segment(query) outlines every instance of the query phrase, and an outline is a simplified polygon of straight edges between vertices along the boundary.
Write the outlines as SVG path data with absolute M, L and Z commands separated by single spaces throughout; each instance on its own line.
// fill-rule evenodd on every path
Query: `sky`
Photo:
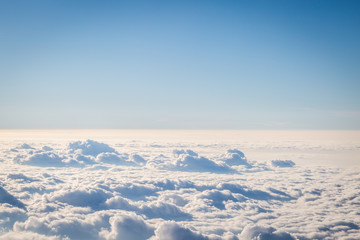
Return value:
M 305 129 L 360 130 L 360 1 L 129 1 L 4 1 L 0 5 L 0 128 L 84 128 L 159 129 Z

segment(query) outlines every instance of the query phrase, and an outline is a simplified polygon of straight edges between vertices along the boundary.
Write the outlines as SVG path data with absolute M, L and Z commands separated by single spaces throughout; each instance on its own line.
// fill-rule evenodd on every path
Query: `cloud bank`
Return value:
M 209 147 L 197 147 L 198 152 L 189 148 L 195 145 L 186 144 L 152 147 L 157 144 L 138 145 L 110 144 L 90 140 L 65 143 L 21 143 L 1 149 L 0 198 L 0 239 L 73 239 L 184 240 L 297 239 L 358 239 L 360 235 L 360 222 L 357 208 L 360 204 L 359 185 L 360 174 L 358 170 L 320 167 L 308 168 L 300 165 L 291 160 L 275 160 L 261 163 L 253 159 L 249 160 L 242 151 L 231 146 L 222 145 L 217 154 L 206 154 Z

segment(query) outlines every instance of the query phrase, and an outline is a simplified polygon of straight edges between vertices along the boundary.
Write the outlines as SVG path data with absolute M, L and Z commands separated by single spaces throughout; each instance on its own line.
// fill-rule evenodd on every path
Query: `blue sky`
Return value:
M 0 1 L 0 128 L 126 128 L 209 129 L 360 129 L 360 1 L 352 1 L 18 1 Z

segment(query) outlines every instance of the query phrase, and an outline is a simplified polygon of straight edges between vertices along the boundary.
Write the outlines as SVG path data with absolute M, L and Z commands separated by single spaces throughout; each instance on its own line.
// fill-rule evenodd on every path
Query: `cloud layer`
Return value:
M 110 144 L 89 140 L 63 143 L 30 143 L 24 142 L 1 149 L 0 198 L 0 239 L 116 239 L 139 240 L 143 239 L 160 240 L 208 240 L 273 239 L 328 239 L 341 238 L 356 239 L 360 237 L 360 224 L 358 207 L 360 203 L 359 186 L 360 172 L 355 169 L 343 169 L 324 167 L 308 168 L 300 165 L 291 160 L 270 160 L 264 163 L 253 159 L 249 160 L 241 150 L 226 145 L 220 154 L 207 154 L 207 147 L 197 148 L 201 153 L 190 149 L 191 145 L 181 144 L 174 146 L 151 144 L 141 148 L 129 144 L 126 149 L 123 145 Z

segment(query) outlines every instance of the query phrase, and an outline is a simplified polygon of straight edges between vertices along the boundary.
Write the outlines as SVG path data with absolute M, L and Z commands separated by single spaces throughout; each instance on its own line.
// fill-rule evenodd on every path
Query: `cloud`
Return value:
M 120 165 L 131 166 L 136 166 L 137 164 L 136 162 L 129 160 L 128 159 L 128 158 L 121 157 L 119 154 L 115 153 L 111 153 L 105 152 L 107 153 L 102 153 L 98 154 L 96 158 L 96 162 L 100 163 L 104 163 Z
M 173 194 L 170 193 L 166 194 L 162 194 L 159 199 L 160 201 L 164 201 L 165 202 L 174 204 L 182 207 L 186 205 L 189 201 L 185 199 L 181 196 L 178 194 Z
M 319 228 L 320 231 L 324 231 L 333 233 L 338 232 L 346 232 L 352 230 L 358 230 L 360 229 L 359 225 L 349 221 L 337 221 L 330 224 L 320 227 Z
M 92 141 L 79 142 L 72 150 L 66 142 L 37 142 L 33 140 L 30 147 L 16 148 L 16 152 L 8 150 L 23 144 L 19 141 L 12 143 L 0 143 L 0 167 L 2 171 L 0 175 L 0 238 L 11 239 L 20 236 L 24 239 L 52 238 L 61 239 L 183 239 L 235 240 L 244 239 L 358 239 L 360 235 L 360 222 L 357 209 L 360 203 L 358 180 L 360 174 L 357 168 L 347 170 L 325 166 L 321 167 L 297 166 L 284 169 L 279 167 L 267 168 L 270 164 L 252 161 L 247 161 L 245 154 L 234 148 L 240 145 L 235 144 L 161 143 L 162 148 L 151 147 L 151 143 L 138 141 L 123 142 L 119 143 L 114 140 L 110 145 Z M 289 158 L 297 154 L 296 148 L 286 148 Z M 120 153 L 110 146 L 120 146 L 125 151 Z M 188 150 L 173 150 L 177 146 Z
M 0 186 L 0 203 L 7 203 L 13 206 L 18 207 L 22 209 L 26 209 L 25 205 L 20 201 L 12 195 L 6 191 L 3 187 Z
M 187 219 L 191 219 L 191 215 L 182 211 L 175 205 L 163 202 L 157 201 L 158 202 L 145 203 L 137 204 L 128 199 L 118 196 L 109 199 L 105 201 L 105 206 L 110 209 L 119 209 L 133 212 L 138 214 L 147 216 L 149 218 L 159 218 L 171 220 L 178 219 L 176 220 Z
M 137 154 L 121 154 L 117 152 L 111 147 L 106 144 L 91 140 L 79 141 L 68 144 L 68 151 L 56 151 L 52 148 L 47 146 L 43 146 L 39 149 L 25 145 L 25 149 L 31 150 L 18 155 L 14 158 L 14 162 L 19 164 L 43 167 L 83 167 L 96 164 L 110 164 L 126 166 L 142 166 L 146 164 L 146 160 Z
M 173 152 L 174 156 L 178 157 L 185 154 L 186 155 L 188 155 L 196 157 L 199 155 L 197 153 L 189 149 L 185 150 L 183 149 L 179 150 L 175 149 L 177 150 L 173 150 Z
M 242 186 L 238 184 L 228 183 L 222 183 L 224 184 L 220 184 L 216 187 L 219 189 L 224 189 L 228 190 L 233 193 L 238 193 L 248 198 L 260 200 L 267 200 L 274 199 L 275 197 L 269 193 L 261 190 L 253 190 L 247 187 Z
M 88 140 L 84 141 L 79 141 L 73 142 L 68 145 L 68 148 L 71 153 L 78 152 L 84 154 L 82 155 L 87 155 L 96 156 L 101 153 L 107 153 L 116 152 L 115 149 L 104 143 L 97 142 L 92 140 Z
M 137 154 L 131 154 L 129 160 L 131 161 L 129 162 L 134 162 L 139 165 L 144 165 L 146 164 L 146 160 L 144 158 Z
M 113 196 L 112 195 L 112 194 L 104 191 L 103 189 L 95 188 L 78 188 L 80 189 L 68 190 L 64 190 L 53 193 L 50 198 L 51 201 L 56 201 L 69 204 L 75 206 L 86 207 L 90 207 L 94 209 L 100 209 L 106 201 L 108 199 Z
M 31 182 L 36 181 L 38 180 L 28 177 L 21 173 L 17 173 L 19 174 L 8 174 L 7 178 L 15 180 L 22 180 L 20 181 Z
M 108 207 L 106 208 L 115 209 L 120 209 L 128 211 L 137 211 L 140 209 L 132 203 L 130 202 L 131 201 L 120 196 L 116 196 L 106 200 L 105 205 Z
M 240 236 L 240 239 L 249 240 L 295 240 L 295 238 L 288 233 L 284 232 L 277 232 L 275 228 L 255 225 L 247 225 L 242 232 Z
M 230 166 L 237 166 L 242 165 L 250 167 L 251 166 L 247 161 L 246 157 L 245 157 L 244 153 L 236 149 L 229 149 L 225 154 L 220 157 L 220 160 Z
M 23 160 L 20 160 L 19 163 L 27 165 L 37 166 L 46 167 L 62 167 L 66 164 L 62 161 L 65 159 L 52 152 L 44 152 L 42 153 L 37 153 L 33 155 L 31 155 L 27 158 Z
M 28 144 L 26 143 L 25 143 L 23 143 L 23 144 L 17 147 L 17 149 L 36 149 L 32 147 Z
M 178 224 L 174 222 L 166 222 L 164 223 L 163 223 L 157 228 L 155 232 L 156 240 L 205 240 L 209 240 L 209 238 L 202 235 L 202 234 L 194 232 L 189 229 L 185 228 Z
M 48 236 L 32 232 L 28 231 L 23 231 L 19 232 L 15 231 L 11 231 L 6 233 L 5 234 L 0 236 L 0 240 L 25 240 L 23 239 L 30 240 L 55 240 L 60 239 L 56 236 Z
M 43 146 L 42 149 L 44 151 L 53 151 L 54 149 L 50 147 L 46 146 Z
M 219 191 L 219 190 L 214 189 L 212 190 L 207 190 L 200 194 L 199 198 L 208 199 L 210 200 L 212 206 L 213 206 L 219 209 L 225 209 L 225 202 L 228 201 L 232 201 L 236 202 L 240 200 L 236 198 L 235 198 L 230 191 L 226 190 Z
M 74 212 L 68 212 L 65 210 L 72 210 L 70 209 L 66 209 L 62 212 L 51 213 L 45 216 L 31 216 L 24 223 L 19 222 L 15 223 L 14 227 L 14 231 L 19 232 L 28 231 L 38 233 L 43 235 L 52 236 L 61 236 L 61 238 L 80 239 L 98 239 L 98 235 L 101 229 L 110 227 L 109 222 L 110 216 L 103 212 L 98 212 L 86 215 L 80 213 Z
M 79 164 L 80 165 L 90 165 L 98 163 L 95 161 L 95 157 L 94 157 L 90 155 L 84 155 L 80 153 L 77 153 L 72 156 L 72 159 L 74 162 L 75 165 L 75 162 Z
M 289 160 L 272 160 L 271 163 L 273 167 L 279 167 L 283 168 L 296 166 L 295 165 L 295 163 L 293 161 Z
M 124 239 L 129 240 L 142 240 L 147 239 L 153 235 L 154 231 L 153 227 L 147 224 L 140 216 L 133 214 L 127 215 L 118 215 L 111 217 L 110 221 L 111 227 L 111 231 L 103 230 L 100 234 L 100 236 L 108 240 L 120 240 Z
M 8 230 L 11 229 L 12 229 L 14 223 L 18 221 L 20 221 L 21 222 L 26 220 L 28 216 L 27 215 L 25 210 L 21 208 L 15 207 L 11 205 L 7 204 L 0 204 L 0 228 L 4 228 Z
M 228 166 L 224 164 L 224 165 L 216 163 L 204 157 L 199 156 L 194 152 L 190 150 L 176 150 L 175 153 L 175 157 L 178 157 L 177 158 L 174 162 L 167 166 L 170 170 L 182 171 L 197 172 L 208 172 L 221 173 L 225 173 L 236 172 Z
M 150 184 L 142 184 L 130 183 L 126 183 L 126 184 L 118 186 L 116 186 L 113 190 L 119 193 L 123 196 L 127 198 L 138 200 L 144 199 L 145 196 L 151 196 L 156 194 L 160 189 Z
M 161 202 L 155 202 L 145 205 L 140 206 L 140 213 L 145 214 L 147 217 L 152 218 L 160 218 L 168 220 L 183 220 L 187 219 L 188 220 L 192 218 L 193 217 L 189 214 L 182 211 L 175 205 L 167 203 Z

